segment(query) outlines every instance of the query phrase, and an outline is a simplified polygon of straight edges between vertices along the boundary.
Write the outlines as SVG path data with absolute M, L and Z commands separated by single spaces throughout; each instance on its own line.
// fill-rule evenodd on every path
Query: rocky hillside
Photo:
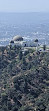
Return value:
M 15 45 L 13 48 L 11 46 L 10 48 L 6 47 L 0 47 L 0 111 L 49 111 L 49 52 L 45 53 L 47 52 L 42 53 L 44 52 L 35 52 L 31 49 L 32 50 L 26 51 L 23 55 L 20 47 L 18 49 Z

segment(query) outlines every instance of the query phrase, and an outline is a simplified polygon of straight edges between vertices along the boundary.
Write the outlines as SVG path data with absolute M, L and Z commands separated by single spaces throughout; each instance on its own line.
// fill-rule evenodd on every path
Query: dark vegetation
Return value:
M 32 50 L 30 50 L 26 52 L 23 55 L 21 49 L 22 48 L 14 46 L 13 49 L 10 45 L 10 48 L 6 47 L 0 47 L 0 111 L 49 111 L 49 52 L 35 52 Z

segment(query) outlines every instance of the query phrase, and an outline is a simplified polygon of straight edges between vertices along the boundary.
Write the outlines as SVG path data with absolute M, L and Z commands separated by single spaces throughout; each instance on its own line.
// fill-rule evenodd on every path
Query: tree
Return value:
M 21 60 L 23 55 L 21 50 L 19 53 L 19 59 Z
M 22 61 L 24 65 L 26 65 L 26 61 L 24 56 L 22 60 Z
M 38 38 L 37 40 L 36 38 L 35 43 L 37 43 L 36 50 L 38 49 Z
M 46 45 L 44 43 L 43 48 L 44 52 L 46 49 Z

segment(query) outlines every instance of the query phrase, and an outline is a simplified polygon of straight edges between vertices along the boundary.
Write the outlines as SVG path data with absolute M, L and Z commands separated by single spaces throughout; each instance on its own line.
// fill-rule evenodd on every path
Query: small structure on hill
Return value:
M 16 37 L 15 35 L 11 41 L 10 41 L 9 45 L 15 46 L 13 45 L 19 46 L 23 46 L 23 47 L 27 46 L 27 42 L 22 39 L 24 38 L 18 35 Z
M 27 41 L 22 38 L 24 37 L 22 37 L 18 35 L 16 37 L 15 35 L 11 41 L 10 41 L 9 45 L 15 46 L 13 45 L 24 47 L 36 47 L 37 46 L 37 42 L 33 42 L 32 40 L 27 40 Z

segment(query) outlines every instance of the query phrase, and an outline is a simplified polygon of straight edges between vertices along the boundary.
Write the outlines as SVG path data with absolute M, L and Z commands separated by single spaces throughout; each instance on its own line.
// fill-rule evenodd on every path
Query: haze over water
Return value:
M 18 35 L 24 36 L 24 39 L 29 39 L 33 40 L 37 38 L 38 40 L 39 38 L 39 42 L 43 44 L 46 40 L 46 44 L 49 44 L 49 13 L 37 13 L 39 12 L 35 13 L 34 12 L 32 13 L 0 13 L 0 45 L 5 45 L 9 44 L 9 42 L 12 38 L 13 36 Z

